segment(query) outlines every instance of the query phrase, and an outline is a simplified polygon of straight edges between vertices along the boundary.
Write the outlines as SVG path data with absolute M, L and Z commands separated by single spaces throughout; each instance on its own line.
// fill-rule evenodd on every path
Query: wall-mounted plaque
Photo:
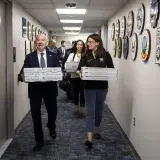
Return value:
M 23 16 L 22 19 L 22 37 L 25 38 L 27 37 L 27 22 L 25 18 Z
M 142 46 L 141 57 L 142 61 L 147 61 L 149 57 L 150 53 L 151 45 L 151 39 L 150 32 L 147 28 L 145 31 L 144 29 L 142 40 Z
M 113 41 L 115 37 L 115 23 L 112 24 L 111 37 Z
M 31 40 L 32 38 L 32 26 L 30 22 L 28 20 L 28 26 L 27 24 L 28 28 L 28 39 Z
M 33 24 L 32 26 L 32 39 L 34 42 L 35 38 L 35 28 Z
M 160 24 L 157 28 L 156 39 L 156 49 L 155 62 L 156 64 L 160 64 Z
M 113 57 L 116 57 L 117 44 L 117 40 L 115 39 L 113 42 Z
M 118 58 L 121 58 L 122 50 L 122 40 L 120 36 L 117 40 L 117 54 Z
M 131 56 L 132 60 L 135 60 L 137 55 L 138 45 L 138 38 L 136 33 L 134 33 L 132 37 L 131 48 Z
M 133 11 L 130 11 L 128 15 L 127 24 L 127 33 L 130 38 L 132 35 L 134 24 L 134 15 Z
M 128 58 L 129 46 L 129 40 L 128 36 L 125 36 L 123 42 L 123 55 L 126 60 Z
M 151 1 L 150 12 L 150 19 L 151 27 L 154 28 L 157 26 L 157 23 L 159 15 L 159 1 L 157 0 L 153 0 Z
M 142 6 L 138 8 L 137 13 L 137 29 L 139 34 L 141 34 L 143 30 L 144 26 L 145 18 L 145 8 L 143 4 L 140 5 Z
M 122 39 L 123 38 L 124 38 L 126 31 L 126 17 L 124 15 L 122 19 L 121 18 L 121 23 L 120 28 L 121 26 L 120 30 Z
M 118 38 L 120 33 L 120 22 L 121 21 L 117 20 L 115 28 L 115 32 L 116 38 Z

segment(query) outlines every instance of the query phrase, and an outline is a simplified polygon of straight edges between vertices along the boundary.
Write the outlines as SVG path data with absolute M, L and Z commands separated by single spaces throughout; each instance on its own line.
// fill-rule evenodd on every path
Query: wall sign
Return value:
M 120 36 L 117 40 L 117 54 L 118 58 L 121 58 L 122 50 L 122 40 Z
M 120 28 L 121 26 L 120 30 L 122 39 L 123 38 L 124 38 L 126 31 L 126 17 L 124 15 L 122 19 L 121 18 L 121 23 Z
M 142 6 L 138 8 L 137 13 L 137 29 L 139 34 L 141 34 L 143 30 L 144 26 L 145 18 L 145 8 L 143 4 L 140 5 Z
M 22 19 L 22 37 L 25 38 L 27 37 L 27 23 L 25 18 L 23 16 Z
M 155 62 L 156 64 L 160 64 L 160 24 L 157 28 L 156 39 L 156 49 Z
M 142 49 L 141 53 L 141 57 L 142 61 L 147 61 L 149 57 L 150 53 L 151 45 L 151 39 L 150 32 L 147 28 L 146 30 L 144 30 L 142 41 L 142 48 L 140 49 Z
M 130 38 L 132 35 L 134 24 L 134 15 L 133 11 L 130 11 L 128 15 L 127 24 L 127 33 Z
M 129 46 L 129 40 L 128 36 L 126 36 L 124 37 L 123 46 L 123 55 L 126 60 L 128 58 Z
M 118 20 L 117 19 L 115 31 L 116 38 L 119 38 L 120 30 L 120 21 Z
M 28 25 L 27 23 L 28 29 L 28 39 L 31 40 L 32 38 L 32 26 L 30 22 L 28 20 Z
M 150 12 L 150 19 L 151 27 L 154 28 L 157 26 L 157 23 L 159 15 L 159 1 L 157 0 L 153 0 L 151 1 Z
M 113 57 L 116 57 L 117 44 L 117 40 L 115 39 L 113 42 Z
M 136 33 L 134 33 L 132 37 L 131 48 L 131 56 L 132 60 L 135 60 L 137 56 L 138 44 L 138 38 Z
M 115 23 L 112 24 L 111 37 L 113 41 L 115 38 Z

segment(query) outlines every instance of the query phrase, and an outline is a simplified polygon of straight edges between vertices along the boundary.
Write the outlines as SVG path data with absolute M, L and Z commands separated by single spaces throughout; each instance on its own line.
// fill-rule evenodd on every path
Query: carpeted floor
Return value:
M 34 144 L 34 139 L 32 121 L 30 113 L 17 134 L 8 148 L 5 152 L 0 160 L 136 160 L 133 154 L 129 145 L 120 133 L 119 128 L 115 125 L 114 121 L 109 113 L 105 107 L 105 109 L 102 123 L 101 128 L 101 133 L 104 139 L 100 140 L 94 140 L 94 145 L 92 150 L 87 150 L 84 144 L 86 138 L 85 123 L 85 119 L 79 119 L 74 116 L 73 112 L 77 109 L 72 103 L 67 100 L 64 92 L 60 90 L 58 100 L 58 108 L 59 108 L 57 120 L 57 136 L 56 140 L 52 140 L 48 134 L 48 130 L 46 126 L 47 120 L 47 115 L 44 107 L 42 107 L 42 117 L 45 139 L 45 147 L 40 151 L 34 154 L 31 150 Z

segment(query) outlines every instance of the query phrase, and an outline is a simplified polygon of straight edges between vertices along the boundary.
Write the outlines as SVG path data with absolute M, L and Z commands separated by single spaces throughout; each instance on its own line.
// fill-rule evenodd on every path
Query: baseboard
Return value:
M 24 122 L 30 113 L 30 109 L 28 112 L 19 124 L 14 131 L 14 134 L 17 134 L 21 127 Z
M 132 152 L 136 158 L 138 160 L 143 160 L 141 158 L 135 149 L 128 137 L 125 133 L 122 128 L 118 122 L 109 108 L 107 104 L 106 105 L 107 109 L 110 113 L 115 123 L 118 127 L 119 128 L 121 133 L 127 142 L 130 146 Z

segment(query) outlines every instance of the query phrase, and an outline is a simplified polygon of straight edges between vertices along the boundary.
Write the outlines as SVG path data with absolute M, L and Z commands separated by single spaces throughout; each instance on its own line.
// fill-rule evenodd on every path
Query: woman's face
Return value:
M 82 52 L 83 46 L 83 45 L 82 41 L 79 41 L 76 46 L 78 52 Z
M 88 45 L 88 49 L 91 50 L 96 50 L 98 45 L 99 45 L 99 42 L 97 42 L 93 39 L 92 38 L 88 38 L 87 45 Z

